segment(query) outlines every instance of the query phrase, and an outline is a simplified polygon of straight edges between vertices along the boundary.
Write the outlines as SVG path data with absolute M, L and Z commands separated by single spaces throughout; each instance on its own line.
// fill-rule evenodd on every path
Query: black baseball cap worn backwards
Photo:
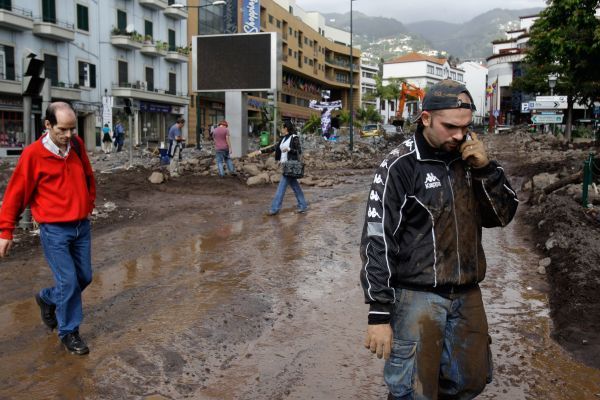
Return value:
M 475 111 L 476 109 L 473 99 L 470 93 L 467 89 L 465 85 L 449 79 L 446 79 L 439 82 L 434 85 L 426 92 L 422 105 L 422 111 L 428 111 L 463 108 Z M 461 93 L 466 93 L 471 102 L 465 102 L 458 98 Z M 422 112 L 421 112 L 415 120 L 415 122 L 420 121 Z

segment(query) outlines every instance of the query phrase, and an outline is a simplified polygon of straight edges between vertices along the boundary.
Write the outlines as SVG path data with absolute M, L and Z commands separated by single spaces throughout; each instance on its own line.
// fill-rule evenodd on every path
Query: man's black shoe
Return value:
M 79 331 L 74 331 L 76 332 L 69 333 L 62 337 L 61 341 L 68 351 L 72 354 L 83 355 L 89 353 L 89 349 L 87 345 L 79 335 Z
M 56 306 L 48 304 L 42 300 L 39 294 L 36 294 L 35 297 L 36 302 L 40 308 L 41 314 L 41 318 L 43 322 L 46 326 L 52 330 L 57 327 L 57 321 L 55 312 Z

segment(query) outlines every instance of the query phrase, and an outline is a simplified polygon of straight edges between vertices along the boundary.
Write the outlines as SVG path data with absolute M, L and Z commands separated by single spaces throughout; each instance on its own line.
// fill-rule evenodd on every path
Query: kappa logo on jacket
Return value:
M 376 174 L 374 178 L 374 181 L 372 181 L 376 184 L 383 184 L 383 180 L 381 176 L 382 175 Z
M 377 192 L 373 190 L 370 193 L 370 200 L 377 201 L 379 202 L 380 200 L 380 198 Z
M 369 218 L 377 218 L 381 219 L 381 217 L 378 213 L 376 209 L 374 208 L 369 207 L 368 212 L 368 214 L 367 212 Z
M 431 173 L 427 173 L 427 176 L 425 180 L 425 187 L 426 189 L 430 189 L 438 187 L 441 187 L 441 183 L 438 177 L 436 177 L 433 173 L 429 172 Z

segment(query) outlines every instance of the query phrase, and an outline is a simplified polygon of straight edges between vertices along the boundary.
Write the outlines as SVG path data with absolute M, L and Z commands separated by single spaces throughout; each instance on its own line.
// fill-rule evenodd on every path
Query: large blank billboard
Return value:
M 193 36 L 192 44 L 192 89 L 197 92 L 236 91 L 263 91 L 280 89 L 281 75 L 281 45 L 277 33 L 273 32 L 237 34 Z

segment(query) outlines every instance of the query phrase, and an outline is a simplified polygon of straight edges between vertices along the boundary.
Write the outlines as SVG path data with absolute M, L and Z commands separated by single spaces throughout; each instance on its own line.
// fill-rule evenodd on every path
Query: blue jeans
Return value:
M 283 201 L 284 196 L 288 185 L 292 188 L 295 194 L 297 201 L 297 206 L 300 211 L 305 211 L 308 207 L 308 206 L 305 200 L 303 192 L 297 179 L 287 177 L 282 175 L 281 179 L 278 186 L 275 196 L 272 201 L 271 208 L 271 213 L 277 213 L 281 209 Z
M 384 367 L 384 377 L 392 398 L 397 400 L 430 399 L 472 399 L 482 392 L 487 382 L 491 382 L 492 366 L 487 321 L 479 287 L 459 294 L 441 295 L 429 292 L 397 289 L 391 324 L 393 332 L 392 352 Z
M 231 159 L 229 156 L 229 150 L 217 150 L 216 153 L 216 159 L 219 176 L 223 177 L 224 175 L 223 161 L 225 160 L 227 165 L 227 167 L 230 173 L 234 173 L 235 172 L 233 164 Z
M 88 219 L 70 223 L 54 223 L 40 224 L 40 237 L 45 257 L 54 275 L 55 286 L 42 289 L 40 295 L 43 301 L 56 306 L 56 315 L 58 323 L 58 333 L 61 338 L 67 334 L 78 330 L 83 318 L 81 293 L 92 282 L 91 253 L 91 240 L 90 223 Z

